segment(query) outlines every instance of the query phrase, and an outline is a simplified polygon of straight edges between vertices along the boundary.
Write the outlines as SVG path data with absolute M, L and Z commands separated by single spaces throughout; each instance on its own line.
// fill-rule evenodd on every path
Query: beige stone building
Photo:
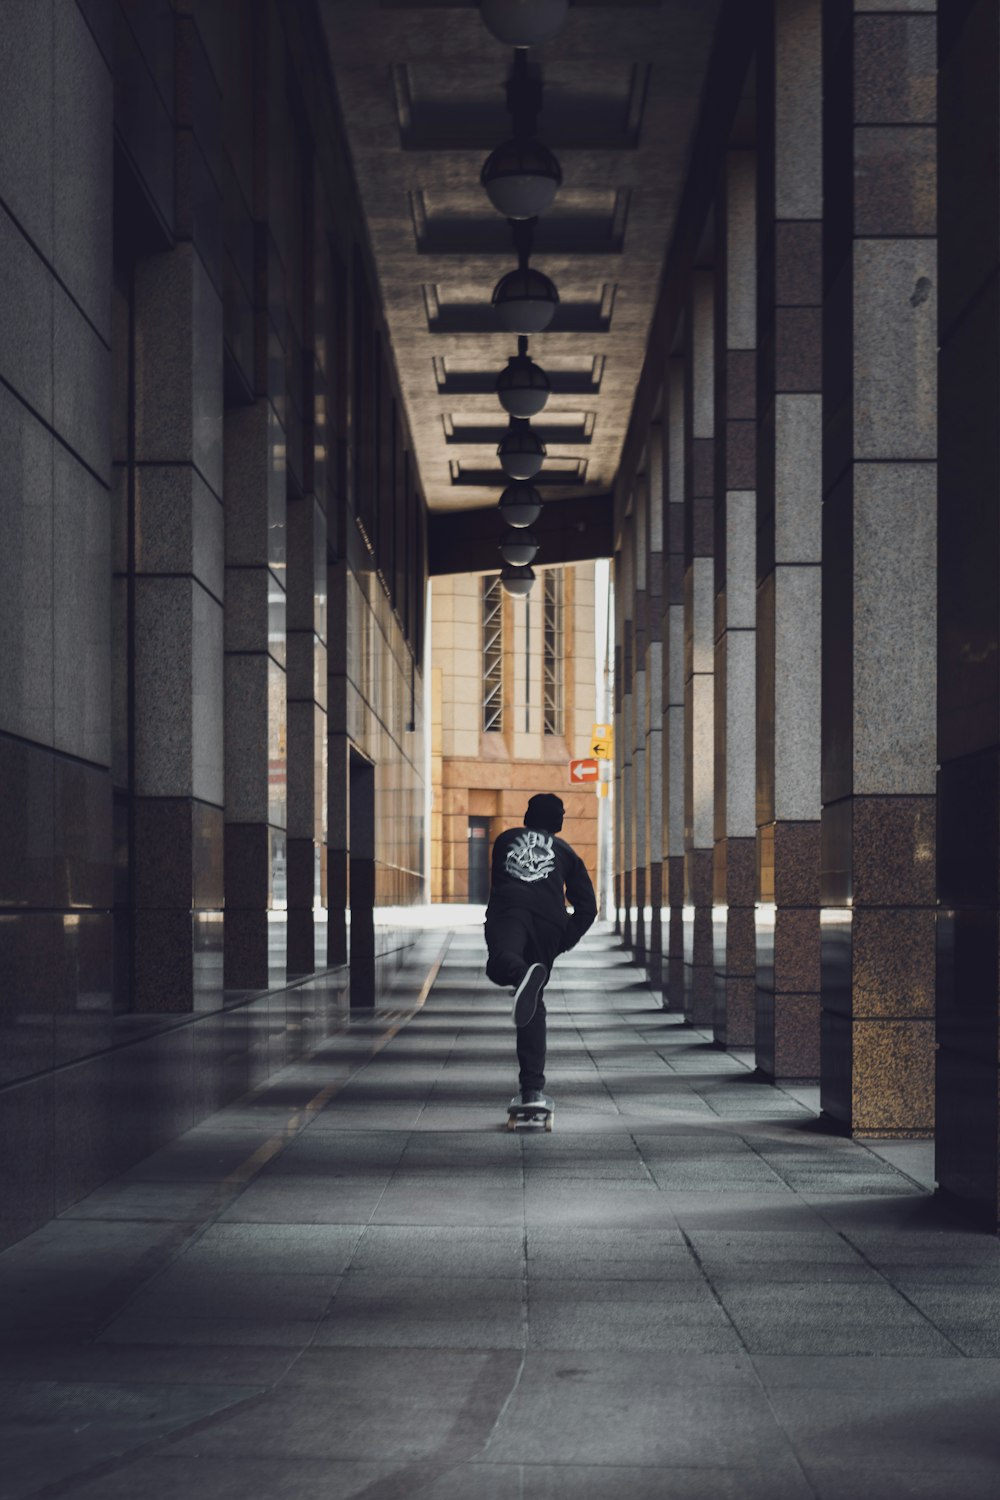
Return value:
M 488 891 L 488 860 L 492 841 L 502 829 L 520 823 L 529 796 L 542 789 L 561 795 L 567 809 L 563 834 L 584 859 L 597 883 L 597 796 L 593 785 L 572 787 L 568 762 L 588 755 L 596 713 L 595 658 L 595 564 L 536 569 L 537 582 L 527 600 L 508 596 L 497 575 L 462 574 L 432 580 L 432 898 L 444 902 L 485 901 Z

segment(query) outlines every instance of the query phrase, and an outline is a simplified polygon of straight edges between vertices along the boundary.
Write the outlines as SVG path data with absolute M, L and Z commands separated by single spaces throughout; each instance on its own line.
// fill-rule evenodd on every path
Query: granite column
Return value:
M 685 623 L 684 619 L 685 413 L 685 384 L 683 359 L 672 356 L 667 363 L 664 399 L 664 545 L 662 697 L 663 717 L 663 839 L 666 924 L 663 994 L 665 1009 L 684 1010 L 684 888 L 686 788 L 688 780 L 685 759 Z
M 714 367 L 714 272 L 701 268 L 693 274 L 685 333 L 686 348 L 684 601 L 685 623 L 685 836 L 684 895 L 687 924 L 685 934 L 685 1017 L 696 1026 L 712 1025 L 714 1010 L 713 895 L 714 828 L 714 505 L 715 418 Z
M 936 149 L 936 16 L 886 1 L 874 15 L 866 4 L 846 1 L 825 7 L 824 61 L 826 217 L 824 239 L 825 322 L 823 568 L 823 957 L 822 1108 L 854 1135 L 919 1136 L 933 1130 L 935 913 L 937 362 Z
M 134 1009 L 187 1011 L 219 1001 L 221 988 L 223 821 L 223 308 L 221 278 L 222 197 L 210 171 L 192 175 L 191 163 L 213 158 L 219 91 L 210 69 L 197 66 L 199 43 L 190 17 L 176 17 L 177 158 L 176 247 L 137 260 L 133 276 L 135 409 L 134 726 Z
M 755 162 L 753 151 L 742 149 L 728 152 L 717 210 L 717 235 L 720 263 L 716 287 L 715 709 L 715 782 L 714 915 L 715 973 L 714 1038 L 721 1045 L 753 1046 L 755 1035 L 755 929 L 756 845 L 755 798 L 756 449 L 755 363 L 756 319 Z
M 770 1078 L 815 1079 L 820 1069 L 820 712 L 822 345 L 822 21 L 820 0 L 778 0 L 762 24 L 758 79 L 758 229 L 757 678 L 757 813 L 758 859 L 756 1053 L 758 1070 Z
M 647 532 L 648 486 L 645 472 L 639 472 L 633 489 L 631 539 L 632 546 L 633 656 L 631 729 L 632 733 L 632 794 L 634 925 L 633 930 L 633 958 L 638 965 L 645 966 L 647 949 L 646 938 L 646 911 L 648 892 L 648 816 L 646 752 L 648 703 L 647 698 Z
M 664 451 L 662 423 L 658 420 L 651 425 L 647 446 L 647 502 L 646 686 L 647 704 L 646 727 L 646 776 L 648 903 L 650 914 L 648 931 L 646 965 L 651 985 L 660 992 L 664 978 L 662 923 L 664 859 L 663 665 Z

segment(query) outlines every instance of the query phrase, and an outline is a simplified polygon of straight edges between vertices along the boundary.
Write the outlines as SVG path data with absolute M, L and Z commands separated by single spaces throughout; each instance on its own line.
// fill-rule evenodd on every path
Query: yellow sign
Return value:
M 591 754 L 594 758 L 609 760 L 613 759 L 613 725 L 609 724 L 594 723 L 592 731 Z

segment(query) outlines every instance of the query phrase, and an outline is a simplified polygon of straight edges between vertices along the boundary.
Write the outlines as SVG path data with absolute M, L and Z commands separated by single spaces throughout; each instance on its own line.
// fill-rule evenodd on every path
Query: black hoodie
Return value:
M 564 951 L 574 947 L 593 923 L 597 914 L 595 894 L 586 866 L 570 845 L 558 836 L 541 830 L 520 827 L 507 830 L 496 839 L 492 853 L 491 886 L 488 913 L 516 908 L 530 911 L 564 931 Z M 571 917 L 566 910 L 567 899 L 574 909 Z

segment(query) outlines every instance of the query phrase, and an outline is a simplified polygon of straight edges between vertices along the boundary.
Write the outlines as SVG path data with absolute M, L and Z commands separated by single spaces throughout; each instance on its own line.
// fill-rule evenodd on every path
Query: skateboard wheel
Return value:
M 548 1116 L 545 1121 L 545 1129 L 547 1132 L 551 1132 L 553 1128 L 553 1123 L 552 1116 Z
M 507 1130 L 512 1131 L 516 1130 L 516 1118 L 513 1116 L 509 1116 L 507 1120 Z

